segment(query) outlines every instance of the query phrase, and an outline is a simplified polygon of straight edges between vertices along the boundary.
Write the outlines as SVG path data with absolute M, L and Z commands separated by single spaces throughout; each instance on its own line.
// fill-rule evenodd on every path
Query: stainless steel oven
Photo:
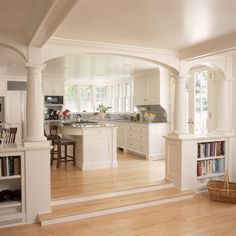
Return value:
M 63 105 L 63 96 L 45 96 L 45 105 Z

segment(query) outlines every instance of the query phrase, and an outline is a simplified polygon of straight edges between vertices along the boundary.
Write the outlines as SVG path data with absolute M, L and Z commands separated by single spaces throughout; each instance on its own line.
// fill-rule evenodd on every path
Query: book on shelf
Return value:
M 0 157 L 0 161 L 1 165 L 0 165 L 1 167 L 0 176 L 5 176 L 20 175 L 20 168 L 21 170 L 20 161 L 20 157 L 13 157 L 9 156 L 11 157 Z
M 197 157 L 200 158 L 213 157 L 220 156 L 224 156 L 225 152 L 225 141 L 215 141 L 217 142 L 212 142 L 198 143 Z
M 197 177 L 202 176 L 206 176 L 218 173 L 223 173 L 224 171 L 224 159 L 220 158 L 222 159 L 213 159 L 197 161 Z

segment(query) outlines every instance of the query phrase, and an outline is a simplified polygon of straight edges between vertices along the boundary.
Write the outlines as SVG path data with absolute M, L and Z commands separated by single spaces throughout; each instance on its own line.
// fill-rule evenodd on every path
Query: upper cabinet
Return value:
M 170 80 L 168 70 L 160 69 L 160 70 L 155 73 L 156 74 L 145 76 L 140 77 L 142 78 L 134 78 L 134 105 L 161 105 L 165 107 L 167 107 L 164 105 L 169 103 L 169 84 Z
M 50 80 L 44 79 L 43 82 L 43 91 L 44 95 L 58 95 L 63 96 L 64 94 L 64 81 L 62 80 Z
M 155 76 L 149 76 L 144 78 L 140 78 L 134 79 L 134 105 L 152 105 L 159 104 L 160 102 L 160 83 L 159 79 L 157 75 L 153 75 Z
M 7 87 L 7 81 L 4 79 L 0 79 L 0 96 L 5 96 L 6 95 Z

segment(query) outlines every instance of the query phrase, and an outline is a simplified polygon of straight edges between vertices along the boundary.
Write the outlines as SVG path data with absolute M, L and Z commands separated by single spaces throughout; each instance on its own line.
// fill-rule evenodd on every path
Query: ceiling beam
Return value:
M 27 43 L 29 46 L 42 47 L 45 43 L 52 35 L 57 28 L 70 11 L 79 0 L 41 0 L 39 1 L 35 1 L 34 5 L 27 20 L 27 22 L 25 26 L 24 33 L 26 37 Z
M 236 49 L 236 33 L 232 33 L 225 36 L 219 37 L 187 48 L 182 49 L 179 54 L 180 58 L 180 60 L 190 60 L 203 57 L 214 55 L 231 51 Z

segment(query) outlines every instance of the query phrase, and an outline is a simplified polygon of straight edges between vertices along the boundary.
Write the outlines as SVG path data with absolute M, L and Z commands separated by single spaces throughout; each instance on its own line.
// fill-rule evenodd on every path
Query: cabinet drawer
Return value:
M 136 152 L 143 153 L 145 154 L 147 150 L 146 145 L 146 143 L 135 140 L 128 140 L 127 143 L 127 148 L 131 150 Z
M 111 134 L 111 130 L 110 129 L 102 128 L 88 128 L 84 130 L 84 134 L 93 135 L 106 135 Z
M 148 129 L 147 127 L 140 125 L 128 125 L 127 128 L 127 132 L 138 133 L 147 133 Z
M 147 139 L 147 135 L 139 133 L 129 132 L 127 134 L 127 138 L 130 139 L 136 140 L 142 142 L 146 140 Z

